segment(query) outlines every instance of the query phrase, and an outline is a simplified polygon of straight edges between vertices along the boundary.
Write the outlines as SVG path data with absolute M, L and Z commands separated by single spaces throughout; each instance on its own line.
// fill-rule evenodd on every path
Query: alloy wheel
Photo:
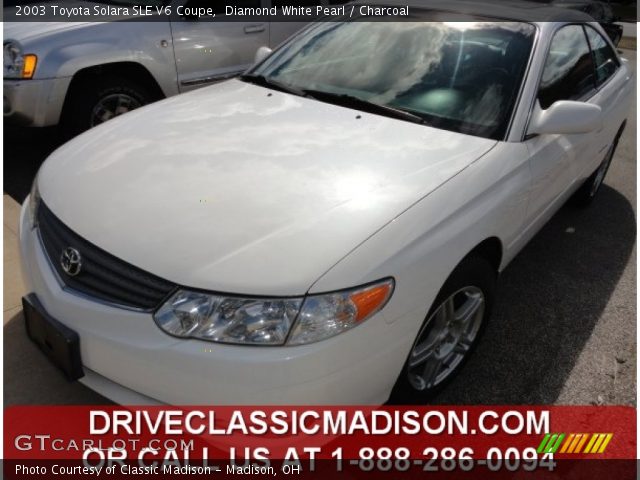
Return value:
M 468 286 L 459 290 L 443 301 L 425 323 L 416 340 L 409 357 L 407 370 L 409 383 L 418 391 L 430 389 L 441 383 L 451 375 L 469 352 L 478 335 L 482 324 L 485 308 L 485 296 L 480 288 L 473 286 Z
M 93 109 L 91 117 L 91 128 L 121 114 L 126 113 L 142 106 L 141 102 L 132 96 L 122 93 L 114 93 L 106 96 L 100 99 Z

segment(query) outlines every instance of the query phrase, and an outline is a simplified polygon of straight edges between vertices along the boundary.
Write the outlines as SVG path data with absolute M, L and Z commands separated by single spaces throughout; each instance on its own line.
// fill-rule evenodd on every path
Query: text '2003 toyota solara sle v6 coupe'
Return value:
M 22 210 L 20 244 L 29 294 L 24 301 L 27 334 L 71 377 L 121 403 L 220 404 L 370 404 L 388 401 L 419 402 L 430 397 L 458 372 L 478 342 L 492 310 L 497 275 L 568 197 L 587 205 L 601 186 L 625 123 L 633 89 L 630 71 L 598 24 L 577 17 L 575 22 L 480 21 L 474 22 L 423 22 L 414 8 L 415 22 L 325 22 L 311 25 L 258 63 L 241 77 L 136 110 L 85 133 L 53 153 L 43 165 Z

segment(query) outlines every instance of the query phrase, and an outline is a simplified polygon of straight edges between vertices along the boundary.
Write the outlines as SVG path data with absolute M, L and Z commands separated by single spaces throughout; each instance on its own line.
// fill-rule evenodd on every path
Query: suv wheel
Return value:
M 125 78 L 111 76 L 91 82 L 85 82 L 75 88 L 70 94 L 62 120 L 64 131 L 73 136 L 122 114 L 126 113 L 153 101 L 151 94 L 142 86 Z

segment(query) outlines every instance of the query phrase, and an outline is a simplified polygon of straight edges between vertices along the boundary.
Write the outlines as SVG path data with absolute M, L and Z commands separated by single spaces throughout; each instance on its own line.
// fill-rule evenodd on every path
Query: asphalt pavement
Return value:
M 444 404 L 611 404 L 636 405 L 636 167 L 636 99 L 604 186 L 594 204 L 589 209 L 578 209 L 568 205 L 562 208 L 503 273 L 499 282 L 499 296 L 491 321 L 481 342 L 463 371 L 433 402 Z M 55 128 L 33 131 L 5 128 L 4 175 L 4 214 L 4 406 L 15 404 L 100 404 L 108 401 L 77 383 L 69 383 L 26 338 L 19 299 L 24 292 L 19 275 L 17 256 L 17 205 L 28 193 L 33 177 L 42 161 L 56 146 L 58 136 Z M 635 71 L 636 51 L 626 51 L 626 55 Z

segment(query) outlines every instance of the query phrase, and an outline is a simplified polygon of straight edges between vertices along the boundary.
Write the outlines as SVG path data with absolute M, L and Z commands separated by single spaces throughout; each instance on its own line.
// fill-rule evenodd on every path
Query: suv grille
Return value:
M 117 258 L 77 235 L 58 219 L 41 200 L 38 209 L 37 218 L 43 245 L 53 267 L 66 287 L 80 293 L 124 307 L 148 310 L 156 309 L 177 285 L 155 276 Z M 64 271 L 61 261 L 62 254 L 69 246 L 81 253 L 81 270 L 76 276 L 71 276 Z

